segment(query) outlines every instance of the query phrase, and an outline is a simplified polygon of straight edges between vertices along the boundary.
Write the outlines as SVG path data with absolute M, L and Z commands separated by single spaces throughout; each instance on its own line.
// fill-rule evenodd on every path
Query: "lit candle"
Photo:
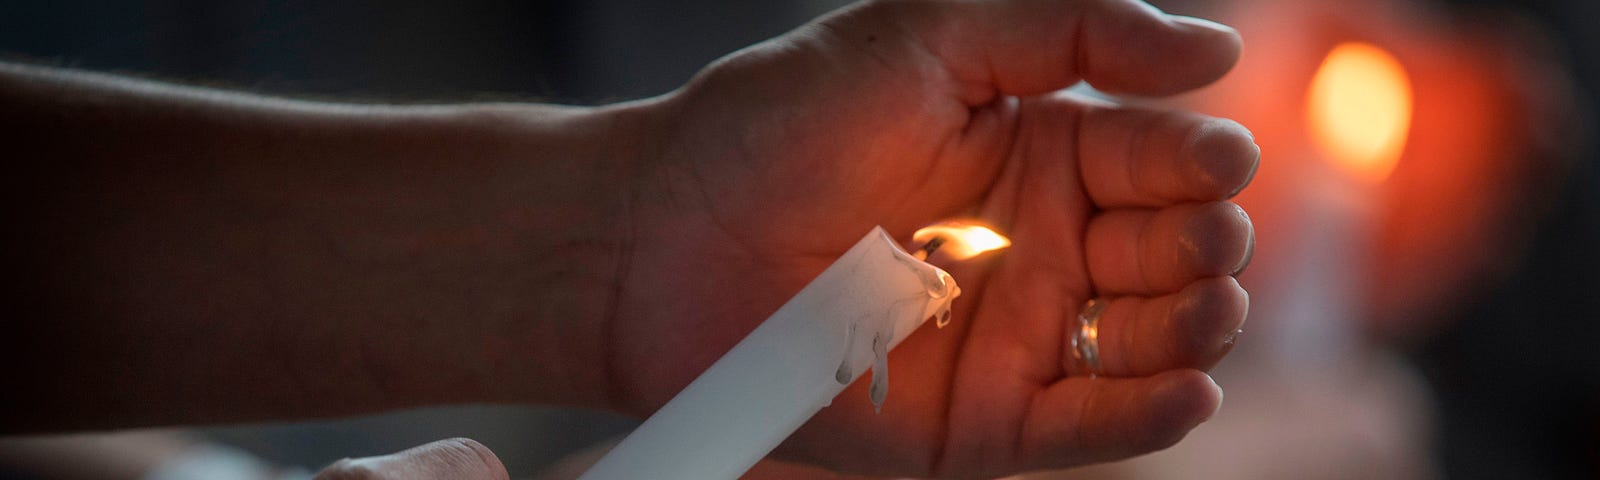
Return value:
M 1401 64 L 1386 51 L 1370 43 L 1348 42 L 1333 47 L 1313 77 L 1307 97 L 1306 112 L 1308 134 L 1324 162 L 1309 162 L 1301 168 L 1302 202 L 1297 218 L 1296 238 L 1286 240 L 1295 250 L 1295 267 L 1288 271 L 1282 298 L 1288 310 L 1277 314 L 1288 326 L 1272 344 L 1283 350 L 1282 360 L 1302 363 L 1301 368 L 1340 368 L 1360 342 L 1352 335 L 1359 330 L 1372 255 L 1373 233 L 1378 226 L 1379 188 L 1398 163 L 1411 127 L 1412 103 L 1410 82 Z
M 1336 46 L 1328 55 L 1314 77 L 1308 93 L 1307 112 L 1310 133 L 1314 142 L 1343 171 L 1369 184 L 1382 183 L 1397 164 L 1406 143 L 1412 114 L 1412 97 L 1410 81 L 1399 61 L 1386 51 L 1372 44 L 1349 42 Z
M 580 478 L 589 480 L 630 479 L 733 479 L 744 473 L 871 367 L 873 374 L 869 397 L 880 409 L 887 393 L 887 353 L 930 317 L 938 317 L 941 326 L 948 320 L 951 303 L 961 292 L 950 274 L 924 261 L 929 252 L 943 245 L 951 257 L 959 259 L 1010 245 L 1008 240 L 983 227 L 946 222 L 917 232 L 916 240 L 929 242 L 915 254 L 905 252 L 881 227 L 875 228 L 614 448 Z

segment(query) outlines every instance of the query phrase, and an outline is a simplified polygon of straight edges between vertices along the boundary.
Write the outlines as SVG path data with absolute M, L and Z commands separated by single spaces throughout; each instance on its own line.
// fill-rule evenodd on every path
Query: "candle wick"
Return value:
M 936 236 L 920 247 L 913 255 L 918 261 L 925 261 L 936 251 L 946 243 L 946 238 L 942 236 Z

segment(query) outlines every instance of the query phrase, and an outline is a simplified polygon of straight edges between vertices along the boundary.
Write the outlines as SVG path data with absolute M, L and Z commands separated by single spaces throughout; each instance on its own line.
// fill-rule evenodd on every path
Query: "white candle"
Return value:
M 634 479 L 733 479 L 743 474 L 870 367 L 874 373 L 870 399 L 881 407 L 887 388 L 886 353 L 932 316 L 946 317 L 960 291 L 950 274 L 908 254 L 879 226 L 867 235 L 613 449 L 580 478 L 587 480 Z
M 1373 233 L 1378 228 L 1380 186 L 1393 171 L 1403 152 L 1412 116 L 1411 84 L 1402 65 L 1390 53 L 1372 44 L 1349 42 L 1333 47 L 1312 79 L 1306 107 L 1308 133 L 1323 161 L 1303 164 L 1300 173 L 1302 208 L 1297 214 L 1298 236 L 1289 243 L 1300 250 L 1283 286 L 1285 311 L 1276 317 L 1287 321 L 1281 337 L 1270 343 L 1279 347 L 1284 363 L 1299 362 L 1303 368 L 1341 369 L 1361 343 L 1356 335 L 1365 299 L 1365 280 L 1370 274 Z M 1328 376 L 1300 375 L 1302 379 Z

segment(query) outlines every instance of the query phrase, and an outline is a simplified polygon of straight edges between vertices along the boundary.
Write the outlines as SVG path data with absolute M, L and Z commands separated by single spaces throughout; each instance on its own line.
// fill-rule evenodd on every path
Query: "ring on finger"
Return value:
M 1071 338 L 1072 355 L 1081 371 L 1086 372 L 1092 377 L 1103 375 L 1098 344 L 1099 322 L 1107 303 L 1104 299 L 1097 298 L 1089 300 L 1084 304 L 1076 318 L 1076 327 Z

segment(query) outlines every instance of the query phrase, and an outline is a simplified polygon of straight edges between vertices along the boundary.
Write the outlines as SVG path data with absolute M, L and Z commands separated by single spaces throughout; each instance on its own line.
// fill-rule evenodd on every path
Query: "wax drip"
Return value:
M 908 267 L 913 273 L 917 275 L 930 297 L 936 299 L 943 299 L 953 293 L 949 287 L 952 280 L 946 273 L 935 268 L 928 264 L 910 257 L 895 256 L 895 259 Z
M 941 302 L 939 309 L 934 314 L 935 322 L 937 327 L 942 328 L 948 325 L 952 319 L 950 311 L 953 300 L 961 294 L 960 288 L 947 273 L 937 269 L 930 269 L 925 263 L 911 259 L 896 257 L 896 259 L 907 265 L 920 279 L 928 296 L 932 300 Z
M 874 357 L 874 363 L 872 369 L 873 375 L 869 391 L 869 397 L 874 406 L 876 412 L 880 413 L 886 397 L 888 385 L 887 362 L 888 345 L 893 331 L 888 333 L 880 332 L 874 335 L 872 346 Z
M 857 326 L 857 322 L 850 322 L 847 328 L 847 334 L 843 358 L 835 374 L 836 381 L 841 385 L 847 385 L 851 382 L 854 372 L 850 360 L 851 360 L 853 347 L 855 343 Z
M 936 325 L 938 328 L 942 328 L 949 324 L 951 320 L 951 302 L 945 301 L 935 314 L 936 321 Z
M 934 316 L 937 327 L 942 328 L 949 324 L 952 319 L 952 307 L 954 299 L 960 296 L 962 290 L 951 281 L 946 280 L 946 277 L 940 276 L 941 280 L 945 280 L 948 286 L 944 295 L 933 295 L 930 289 L 930 295 L 934 301 L 940 301 L 939 308 L 935 311 Z

